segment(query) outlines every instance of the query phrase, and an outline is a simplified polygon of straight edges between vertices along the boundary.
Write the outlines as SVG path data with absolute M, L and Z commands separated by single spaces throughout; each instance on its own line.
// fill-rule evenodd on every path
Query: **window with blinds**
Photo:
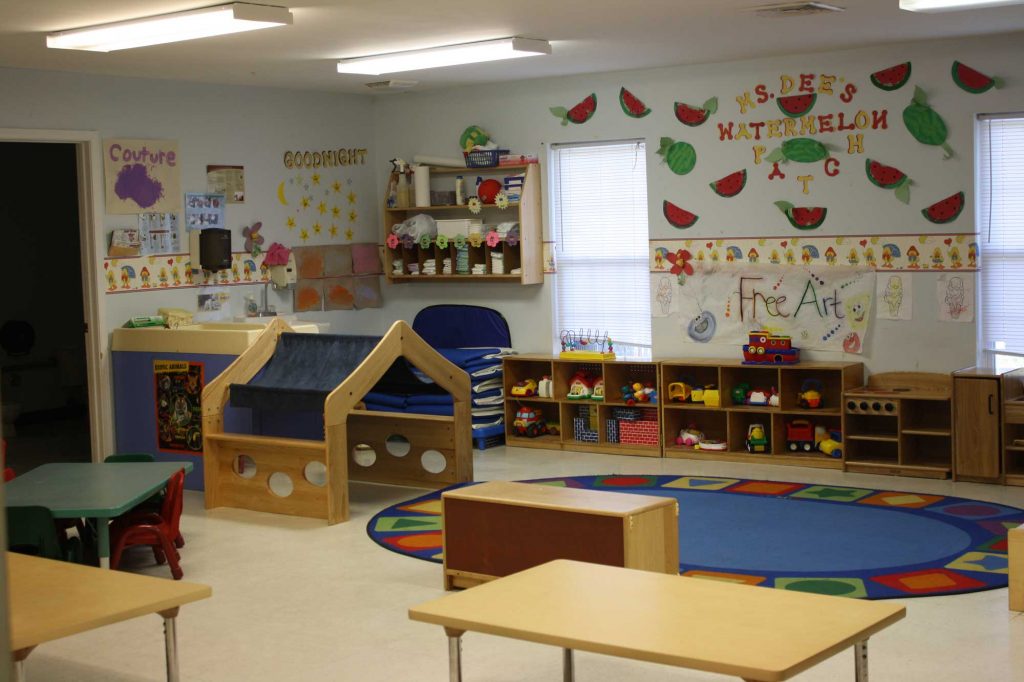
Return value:
M 552 234 L 556 242 L 557 276 L 555 282 L 554 312 L 555 350 L 560 350 L 559 336 L 564 329 L 591 334 L 607 334 L 613 341 L 617 357 L 642 360 L 651 358 L 651 320 L 649 286 L 648 215 L 645 142 L 640 139 L 609 142 L 553 145 L 550 152 L 549 179 Z
M 1024 192 L 1020 191 L 1024 183 L 1024 113 L 979 116 L 977 130 L 977 166 L 978 233 L 981 254 L 979 347 L 986 353 L 992 355 L 997 371 L 1024 366 L 1024 308 L 1021 304 L 1024 281 Z

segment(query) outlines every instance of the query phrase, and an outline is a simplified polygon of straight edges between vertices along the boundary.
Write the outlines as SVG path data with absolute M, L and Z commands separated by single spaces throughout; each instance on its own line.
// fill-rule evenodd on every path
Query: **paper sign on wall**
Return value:
M 936 283 L 936 288 L 938 308 L 938 317 L 942 321 L 970 323 L 974 321 L 974 280 L 971 276 L 956 274 L 946 274 L 939 277 Z
M 878 273 L 876 284 L 876 298 L 877 302 L 876 315 L 877 319 L 898 320 L 912 320 L 913 299 L 912 284 L 909 276 L 896 273 Z
M 107 139 L 103 143 L 104 168 L 106 191 L 106 212 L 112 214 L 132 214 L 144 212 L 169 212 L 180 210 L 180 175 L 177 140 L 130 139 Z
M 666 274 L 651 274 L 651 307 L 652 317 L 666 317 L 679 312 L 678 298 L 676 294 L 676 278 Z

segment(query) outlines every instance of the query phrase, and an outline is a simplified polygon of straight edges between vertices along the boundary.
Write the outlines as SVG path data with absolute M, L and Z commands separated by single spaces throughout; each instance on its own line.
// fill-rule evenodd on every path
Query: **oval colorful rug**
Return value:
M 777 588 L 869 599 L 900 598 L 971 592 L 1007 586 L 1008 565 L 1006 531 L 1024 522 L 1024 510 L 987 502 L 937 495 L 833 486 L 726 478 L 665 475 L 602 475 L 531 480 L 527 483 L 627 492 L 672 497 L 679 501 L 681 574 Z M 380 511 L 370 521 L 366 531 L 375 542 L 392 551 L 441 564 L 442 559 L 440 490 Z

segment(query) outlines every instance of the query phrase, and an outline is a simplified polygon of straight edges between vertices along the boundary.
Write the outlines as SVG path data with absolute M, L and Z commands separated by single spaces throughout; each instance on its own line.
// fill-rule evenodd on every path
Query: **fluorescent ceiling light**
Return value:
M 219 6 L 143 18 L 47 34 L 47 46 L 51 48 L 74 49 L 103 52 L 216 36 L 292 24 L 292 15 L 287 7 L 269 6 L 241 3 L 235 3 Z
M 336 69 L 340 73 L 375 75 L 440 67 L 462 64 L 467 64 L 547 54 L 551 54 L 551 46 L 547 41 L 521 38 L 515 37 L 384 54 L 340 60 Z
M 1024 0 L 900 0 L 899 5 L 902 10 L 921 12 L 938 12 L 951 11 L 1019 4 Z

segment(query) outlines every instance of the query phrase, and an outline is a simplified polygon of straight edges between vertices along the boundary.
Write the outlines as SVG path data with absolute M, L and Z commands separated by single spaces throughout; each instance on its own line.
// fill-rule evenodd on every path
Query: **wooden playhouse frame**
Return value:
M 330 525 L 349 519 L 348 479 L 420 487 L 437 488 L 473 480 L 470 386 L 469 376 L 430 347 L 405 321 L 396 321 L 364 361 L 327 396 L 324 405 L 324 441 L 316 440 L 224 433 L 224 411 L 230 397 L 230 385 L 248 383 L 272 357 L 281 333 L 293 331 L 283 320 L 274 320 L 234 362 L 204 388 L 202 395 L 205 492 L 205 508 L 230 507 L 325 519 Z M 398 358 L 404 358 L 453 396 L 454 416 L 365 411 L 361 408 L 361 400 Z M 289 495 L 281 496 L 270 489 L 270 475 L 279 472 L 289 477 L 294 487 Z M 422 457 L 427 451 L 438 451 L 445 459 L 444 470 L 434 473 L 425 468 Z M 409 452 L 400 455 L 388 449 L 388 437 L 401 434 L 410 442 Z M 255 462 L 255 474 L 245 478 L 237 464 L 240 455 L 247 455 Z M 319 462 L 325 467 L 325 485 L 311 479 L 307 466 Z M 376 460 L 370 466 L 354 458 L 356 450 L 376 452 Z

